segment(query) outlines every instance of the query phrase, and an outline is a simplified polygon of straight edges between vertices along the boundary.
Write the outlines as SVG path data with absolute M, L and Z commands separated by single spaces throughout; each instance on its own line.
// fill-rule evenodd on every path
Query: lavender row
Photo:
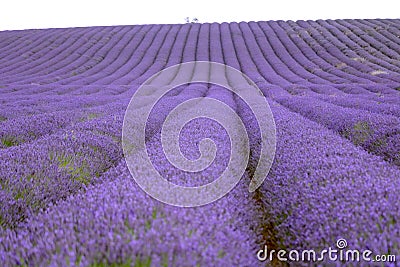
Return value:
M 69 112 L 73 111 L 80 115 L 82 112 L 93 113 L 104 114 L 101 107 L 109 104 L 118 106 L 121 99 L 127 103 L 139 85 L 138 83 L 130 86 L 46 86 L 42 85 L 8 86 L 0 89 L 2 93 L 0 97 L 0 102 L 3 108 L 0 111 L 0 116 L 5 119 L 24 119 L 22 117 L 27 115 L 32 116 L 45 113 L 56 113 L 61 111 L 65 111 Z
M 3 198 L 0 216 L 1 226 L 7 228 L 14 228 L 33 213 L 37 213 L 40 209 L 44 209 L 48 205 L 77 192 L 85 186 L 98 180 L 102 173 L 122 158 L 122 152 L 120 146 L 120 129 L 122 125 L 122 115 L 116 114 L 80 123 L 74 127 L 56 134 L 43 136 L 34 142 L 0 150 L 1 158 L 0 171 L 1 193 Z
M 382 101 L 370 99 L 356 98 L 351 98 L 344 96 L 317 96 L 318 99 L 343 107 L 348 108 L 352 108 L 364 110 L 371 112 L 383 114 L 392 115 L 400 118 L 400 106 L 393 103 L 386 103 Z M 382 95 L 381 99 L 385 97 Z
M 336 242 L 340 237 L 347 240 L 349 249 L 371 250 L 375 254 L 400 254 L 399 242 L 400 234 L 397 225 L 400 219 L 399 196 L 397 192 L 400 172 L 398 168 L 384 161 L 380 158 L 366 152 L 322 126 L 286 109 L 274 101 L 270 101 L 277 127 L 277 152 L 272 169 L 263 185 L 262 195 L 266 213 L 264 225 L 274 225 L 273 231 L 279 247 L 286 250 L 295 249 L 301 250 L 312 249 L 318 251 L 336 246 Z
M 398 165 L 400 164 L 398 153 L 391 153 L 394 148 L 388 140 L 393 138 L 399 133 L 400 122 L 397 116 L 374 113 L 351 108 L 340 107 L 329 103 L 320 101 L 310 97 L 293 96 L 289 97 L 276 98 L 276 101 L 293 111 L 299 113 L 304 116 L 335 131 L 355 144 L 361 146 L 371 152 L 381 156 L 388 161 Z
M 17 145 L 34 140 L 44 135 L 54 133 L 67 126 L 73 123 L 84 119 L 84 113 L 68 112 L 61 112 L 31 116 L 25 116 L 20 118 L 10 119 L 3 123 L 1 123 L 0 136 L 0 149 Z M 89 116 L 95 116 L 95 113 L 86 115 Z

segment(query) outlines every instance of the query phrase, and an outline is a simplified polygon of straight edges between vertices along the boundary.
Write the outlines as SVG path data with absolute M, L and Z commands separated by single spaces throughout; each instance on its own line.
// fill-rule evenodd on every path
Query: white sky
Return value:
M 87 26 L 93 26 L 172 23 L 184 23 L 185 17 L 197 17 L 200 22 L 215 22 L 275 20 L 321 19 L 360 18 L 400 18 L 400 2 L 393 0 L 376 0 L 372 1 L 335 0 L 331 1 L 319 0 L 263 0 L 244 0 L 240 1 L 232 0 L 201 0 L 193 1 L 171 0 L 144 0 L 138 1 L 116 0 L 111 1 L 73 0 L 0 0 L 0 30 L 70 27 Z

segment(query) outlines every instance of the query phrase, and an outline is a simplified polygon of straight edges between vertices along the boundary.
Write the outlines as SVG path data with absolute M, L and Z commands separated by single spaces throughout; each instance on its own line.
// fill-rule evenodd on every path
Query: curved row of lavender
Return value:
M 398 191 L 400 187 L 400 20 L 376 20 L 277 21 L 240 23 L 124 26 L 12 31 L 0 31 L 0 263 L 5 266 L 105 266 L 109 265 L 158 266 L 265 266 L 256 258 L 256 252 L 266 244 L 272 249 L 322 249 L 335 246 L 336 239 L 345 238 L 352 249 L 370 249 L 376 254 L 400 254 L 400 201 Z M 217 142 L 218 157 L 210 169 L 191 178 L 167 164 L 160 148 L 160 124 L 172 107 L 192 97 L 207 96 L 216 98 L 228 104 L 242 116 L 251 135 L 251 158 L 246 176 L 232 192 L 217 202 L 201 207 L 188 209 L 172 207 L 158 202 L 145 194 L 132 180 L 123 158 L 121 140 L 122 123 L 125 109 L 138 86 L 153 74 L 169 66 L 194 60 L 211 61 L 227 64 L 247 74 L 260 88 L 270 104 L 277 127 L 277 149 L 274 164 L 262 187 L 252 195 L 247 192 L 247 186 L 259 153 L 257 124 L 242 101 L 222 88 L 197 84 L 180 87 L 169 94 L 158 105 L 149 124 L 147 146 L 157 170 L 177 184 L 196 185 L 210 181 L 223 171 L 229 151 L 229 139 L 223 129 L 211 121 L 201 120 L 192 122 L 181 135 L 182 150 L 190 159 L 199 156 L 196 141 L 208 136 Z

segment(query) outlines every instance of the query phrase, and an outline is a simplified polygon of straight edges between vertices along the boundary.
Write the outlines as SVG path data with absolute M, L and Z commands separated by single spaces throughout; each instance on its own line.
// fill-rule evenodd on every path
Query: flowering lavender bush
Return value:
M 400 179 L 400 44 L 400 20 L 368 20 L 268 21 L 258 22 L 120 26 L 14 31 L 0 31 L 0 266 L 252 266 L 279 265 L 278 261 L 260 262 L 256 252 L 266 245 L 271 249 L 321 250 L 334 245 L 339 238 L 346 238 L 350 249 L 369 249 L 375 254 L 400 256 Z M 274 163 L 261 188 L 250 194 L 248 186 L 261 155 L 261 129 L 253 113 L 239 96 L 213 84 L 184 84 L 167 93 L 155 106 L 146 127 L 146 146 L 156 170 L 172 183 L 188 186 L 197 186 L 211 182 L 223 172 L 231 152 L 230 137 L 221 125 L 209 119 L 194 120 L 184 127 L 179 139 L 182 154 L 193 161 L 200 156 L 199 143 L 204 137 L 213 139 L 217 148 L 216 158 L 206 170 L 196 174 L 180 171 L 168 161 L 161 146 L 161 133 L 163 122 L 171 110 L 180 103 L 196 97 L 210 97 L 224 102 L 241 117 L 249 136 L 250 155 L 243 178 L 231 192 L 216 202 L 196 208 L 178 208 L 161 203 L 147 195 L 132 178 L 124 159 L 122 131 L 125 112 L 133 95 L 148 78 L 166 68 L 188 61 L 210 61 L 225 64 L 243 72 L 259 87 L 270 106 L 276 123 L 277 145 Z M 169 75 L 169 82 L 192 78 L 199 73 L 183 70 Z M 247 86 L 246 80 L 238 80 L 227 73 L 221 77 L 231 85 Z M 331 262 L 325 259 L 322 265 L 367 265 L 371 263 Z M 197 76 L 210 80 L 211 70 Z M 158 89 L 148 87 L 148 96 Z M 293 265 L 309 265 L 311 262 L 297 262 Z

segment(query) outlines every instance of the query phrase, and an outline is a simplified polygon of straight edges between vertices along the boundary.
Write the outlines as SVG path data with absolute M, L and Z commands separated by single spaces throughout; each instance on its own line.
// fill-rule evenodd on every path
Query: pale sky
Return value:
M 263 21 L 267 20 L 332 19 L 357 18 L 363 19 L 370 18 L 400 18 L 400 2 L 393 0 L 356 1 L 348 0 L 335 0 L 331 1 L 317 0 L 266 0 L 262 1 L 256 0 L 231 1 L 225 0 L 201 0 L 195 1 L 169 0 L 146 0 L 138 1 L 116 0 L 111 1 L 73 0 L 0 0 L 0 30 L 50 28 L 90 26 L 149 24 L 185 23 L 185 17 L 198 18 L 200 22 Z

